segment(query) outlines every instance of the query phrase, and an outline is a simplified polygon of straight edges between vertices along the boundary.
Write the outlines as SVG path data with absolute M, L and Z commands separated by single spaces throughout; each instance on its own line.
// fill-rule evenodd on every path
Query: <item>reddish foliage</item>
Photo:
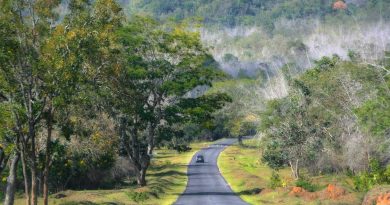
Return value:
M 347 4 L 343 1 L 338 1 L 333 4 L 333 9 L 338 10 L 343 10 L 347 9 Z

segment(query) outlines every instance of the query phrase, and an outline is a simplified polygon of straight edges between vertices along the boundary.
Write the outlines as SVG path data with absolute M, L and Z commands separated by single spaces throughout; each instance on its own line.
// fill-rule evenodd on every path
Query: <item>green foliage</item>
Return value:
M 294 170 L 293 173 L 296 179 L 299 177 L 299 168 L 304 164 L 311 160 L 311 154 L 316 155 L 315 150 L 321 147 L 321 145 L 318 140 L 319 131 L 316 130 L 311 121 L 308 121 L 307 107 L 311 105 L 307 99 L 310 94 L 305 84 L 297 80 L 296 92 L 294 93 L 288 98 L 281 99 L 278 103 L 273 102 L 268 106 L 266 111 L 261 115 L 266 123 L 263 127 L 268 135 L 266 137 L 263 141 L 263 150 L 262 161 L 274 169 L 280 168 L 288 164 Z M 313 127 L 310 131 L 307 127 Z
M 315 0 L 311 1 L 297 0 L 281 0 L 277 1 L 267 0 L 214 0 L 210 1 L 198 0 L 191 1 L 169 0 L 141 0 L 135 2 L 131 13 L 142 11 L 153 15 L 163 20 L 169 19 L 175 21 L 180 21 L 184 19 L 200 17 L 206 25 L 214 25 L 216 24 L 228 26 L 245 25 L 261 25 L 267 32 L 272 32 L 275 27 L 274 22 L 282 18 L 291 19 L 296 19 L 314 17 L 319 17 L 323 18 L 334 15 L 343 16 L 348 16 L 352 12 L 355 14 L 361 14 L 367 16 L 378 16 L 378 10 L 382 9 L 382 18 L 389 19 L 389 2 L 381 0 L 376 3 L 365 3 L 357 5 L 349 3 L 349 10 L 345 11 L 341 10 L 337 11 L 332 8 L 333 0 Z
M 390 184 L 390 165 L 387 165 L 387 167 L 384 167 L 384 166 L 380 164 L 379 160 L 375 159 L 371 159 L 369 165 L 369 170 L 364 172 L 362 172 L 353 177 L 354 186 L 356 190 L 361 191 L 367 191 L 374 187 L 373 186 L 381 184 Z
M 66 3 L 66 12 L 61 13 L 61 1 L 0 1 L 0 155 L 1 165 L 15 147 L 24 148 L 19 150 L 28 162 L 26 171 L 31 184 L 36 184 L 34 174 L 50 179 L 50 191 L 71 188 L 77 189 L 94 188 L 110 188 L 113 181 L 109 172 L 114 165 L 118 152 L 119 137 L 124 145 L 135 145 L 127 150 L 135 170 L 146 170 L 150 163 L 150 155 L 146 150 L 150 151 L 161 142 L 160 138 L 181 137 L 183 124 L 191 123 L 208 128 L 214 112 L 231 100 L 225 93 L 216 93 L 207 95 L 195 94 L 197 87 L 210 87 L 213 81 L 224 76 L 214 59 L 203 46 L 198 32 L 193 32 L 186 25 L 163 25 L 151 19 L 137 16 L 131 18 L 125 25 L 122 10 L 114 0 L 81 1 L 71 1 Z M 135 194 L 135 201 L 146 201 L 145 195 Z M 178 146 L 178 151 L 188 151 L 188 146 Z M 51 171 L 45 176 L 50 165 Z M 173 132 L 168 137 L 167 130 Z
M 258 93 L 256 89 L 260 89 L 262 85 L 262 81 L 258 79 L 241 78 L 242 79 L 232 79 L 216 82 L 214 83 L 212 88 L 207 91 L 208 94 L 212 94 L 221 92 L 228 94 L 231 98 L 231 103 L 227 104 L 224 108 L 214 114 L 215 118 L 214 122 L 216 130 L 230 136 L 235 137 L 241 136 L 250 135 L 254 134 L 258 125 L 258 115 L 260 107 L 261 102 L 254 100 L 261 96 L 253 96 Z
M 337 63 L 340 59 L 337 55 L 335 55 L 331 58 L 326 56 L 321 58 L 320 60 L 316 60 L 315 63 L 315 69 L 324 70 L 330 69 L 335 67 Z
M 141 204 L 148 200 L 150 198 L 148 193 L 146 192 L 136 192 L 132 191 L 134 192 L 127 192 L 126 195 L 133 201 L 138 203 L 142 203 Z
M 197 0 L 189 2 L 183 2 L 179 0 L 156 0 L 148 1 L 142 0 L 136 2 L 132 12 L 133 13 L 140 9 L 162 19 L 168 19 L 176 21 L 182 20 L 186 18 L 201 17 L 206 24 L 222 24 L 227 26 L 244 25 L 250 25 L 259 24 L 271 31 L 274 29 L 273 21 L 283 18 L 292 19 L 312 17 L 322 17 L 334 15 L 348 15 L 348 12 L 342 11 L 334 11 L 331 4 L 335 1 L 328 0 L 324 1 L 319 0 L 309 1 L 297 0 L 293 1 L 283 0 L 279 1 L 263 0 L 251 0 L 247 1 L 237 0 L 215 0 L 206 2 L 202 0 Z M 349 4 L 351 10 L 357 13 L 364 11 L 372 15 L 375 14 L 376 10 L 380 5 L 384 9 L 388 3 L 385 1 L 378 1 L 381 3 L 376 3 L 371 6 L 367 3 L 357 5 Z M 386 15 L 383 15 L 384 18 L 390 18 Z M 387 13 L 383 10 L 383 14 Z
M 390 98 L 388 97 L 378 97 L 378 98 L 368 101 L 361 107 L 357 109 L 356 110 L 356 114 L 360 117 L 359 119 L 360 121 L 369 131 L 375 135 L 379 136 L 384 134 L 389 131 L 390 123 L 390 109 L 388 109 L 390 105 L 389 102 L 390 102 Z
M 227 63 L 238 62 L 238 58 L 232 54 L 228 53 L 223 56 L 223 61 Z
M 390 105 L 390 95 L 389 91 L 390 87 L 390 76 L 383 73 L 386 76 L 380 80 L 384 83 L 379 87 L 377 97 L 373 99 L 367 101 L 360 107 L 354 110 L 356 114 L 359 118 L 359 121 L 368 131 L 376 136 L 382 136 L 387 134 L 390 130 L 390 109 L 388 109 Z
M 360 58 L 359 54 L 353 51 L 349 50 L 348 53 L 348 57 L 349 57 L 351 61 L 356 62 L 360 59 Z
M 313 184 L 309 181 L 302 179 L 300 179 L 296 181 L 295 184 L 297 187 L 301 187 L 310 192 L 314 192 L 319 190 L 319 187 L 317 185 Z
M 150 18 L 139 16 L 133 16 L 127 25 L 116 32 L 120 46 L 120 63 L 112 67 L 110 71 L 113 75 L 104 77 L 108 87 L 104 91 L 104 98 L 108 103 L 107 109 L 117 121 L 121 131 L 120 139 L 123 152 L 137 168 L 138 171 L 146 170 L 150 163 L 150 153 L 157 144 L 164 141 L 169 141 L 174 137 L 179 137 L 183 135 L 182 129 L 185 124 L 192 123 L 205 127 L 211 126 L 212 113 L 221 108 L 230 101 L 230 97 L 223 93 L 215 93 L 206 95 L 196 92 L 198 88 L 212 86 L 212 82 L 225 75 L 216 67 L 216 61 L 201 44 L 199 32 L 191 31 L 184 25 L 168 25 L 160 26 L 158 22 Z M 141 186 L 145 185 L 144 180 L 137 180 L 142 182 Z
M 269 142 L 265 142 L 266 144 L 264 150 L 263 148 L 262 161 L 262 162 L 269 166 L 271 168 L 277 170 L 285 166 L 287 162 L 287 158 L 286 153 L 283 152 L 281 144 L 277 141 L 276 140 L 274 141 Z
M 262 112 L 260 129 L 265 135 L 263 139 L 263 152 L 262 159 L 266 164 L 275 169 L 285 166 L 300 166 L 305 168 L 311 173 L 342 171 L 346 168 L 355 171 L 361 171 L 363 168 L 362 164 L 367 163 L 364 157 L 367 150 L 359 149 L 360 145 L 347 145 L 357 147 L 354 154 L 347 153 L 346 143 L 351 143 L 350 139 L 344 136 L 357 136 L 351 133 L 360 133 L 364 131 L 364 138 L 376 141 L 379 145 L 368 151 L 381 157 L 380 162 L 386 159 L 386 149 L 389 145 L 385 139 L 389 129 L 389 103 L 389 82 L 385 72 L 372 67 L 366 67 L 354 62 L 342 62 L 338 56 L 325 57 L 316 62 L 315 68 L 307 71 L 299 77 L 288 81 L 291 87 L 289 95 L 285 98 L 274 100 L 267 103 L 266 109 Z M 335 160 L 334 155 L 340 156 L 345 152 L 349 155 L 350 159 L 340 160 Z M 378 93 L 372 96 L 368 93 Z
M 241 69 L 239 69 L 237 76 L 237 78 L 245 79 L 246 78 L 250 78 L 250 75 L 249 75 L 247 70 Z
M 282 187 L 283 184 L 279 174 L 275 171 L 274 172 L 273 170 L 272 175 L 270 178 L 269 185 L 268 183 L 269 188 L 274 189 L 280 187 Z
M 361 173 L 353 178 L 354 185 L 356 190 L 361 191 L 367 191 L 371 189 L 376 183 L 375 183 L 373 178 L 367 173 Z

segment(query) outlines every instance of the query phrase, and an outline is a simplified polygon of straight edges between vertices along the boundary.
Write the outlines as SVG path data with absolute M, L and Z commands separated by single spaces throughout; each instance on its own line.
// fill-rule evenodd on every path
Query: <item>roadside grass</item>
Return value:
M 191 144 L 192 151 L 181 153 L 172 150 L 162 149 L 156 150 L 152 164 L 147 174 L 148 186 L 141 188 L 134 186 L 123 189 L 113 190 L 96 190 L 74 191 L 70 190 L 59 193 L 64 194 L 66 197 L 59 199 L 54 198 L 54 196 L 50 196 L 49 200 L 49 204 L 54 205 L 129 205 L 137 204 L 154 205 L 168 205 L 173 204 L 181 193 L 185 190 L 187 182 L 187 166 L 195 152 L 211 143 L 201 143 L 195 143 Z M 22 195 L 16 199 L 15 204 L 18 205 L 23 205 L 26 203 Z M 39 204 L 42 204 L 42 198 L 39 199 Z
M 328 184 L 336 184 L 346 189 L 349 194 L 347 197 L 342 200 L 309 200 L 289 195 L 291 187 L 295 185 L 295 182 L 291 176 L 290 169 L 286 168 L 278 171 L 283 183 L 285 183 L 285 188 L 277 188 L 274 190 L 268 188 L 272 174 L 272 169 L 261 162 L 261 152 L 259 147 L 259 143 L 257 139 L 244 140 L 244 146 L 234 145 L 226 148 L 220 155 L 218 161 L 219 168 L 222 174 L 233 190 L 245 201 L 251 204 L 261 205 L 262 204 L 275 204 L 296 205 L 301 204 L 316 205 L 320 204 L 324 205 L 351 204 L 360 204 L 363 199 L 363 193 L 354 192 L 353 187 L 352 180 L 348 177 L 344 175 L 325 175 L 313 177 L 310 177 L 310 182 L 320 189 L 325 189 Z M 307 174 L 303 175 L 309 178 Z

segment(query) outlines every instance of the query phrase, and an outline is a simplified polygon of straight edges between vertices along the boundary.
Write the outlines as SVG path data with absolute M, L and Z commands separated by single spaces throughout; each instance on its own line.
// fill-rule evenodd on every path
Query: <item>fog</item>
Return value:
M 281 20 L 275 24 L 275 29 L 272 35 L 265 32 L 259 27 L 245 27 L 209 29 L 205 28 L 201 30 L 202 39 L 205 45 L 209 48 L 216 60 L 220 63 L 223 70 L 235 77 L 240 69 L 248 70 L 248 73 L 255 73 L 254 70 L 259 69 L 266 70 L 272 75 L 276 73 L 278 69 L 287 63 L 293 63 L 291 71 L 298 72 L 308 69 L 312 66 L 314 61 L 324 56 L 329 56 L 336 54 L 345 60 L 349 60 L 348 53 L 351 51 L 360 55 L 363 60 L 368 62 L 377 60 L 383 57 L 384 51 L 390 50 L 390 23 L 379 20 L 374 22 L 359 22 L 353 16 L 346 20 L 336 18 L 325 22 L 317 19 L 305 20 Z M 235 62 L 225 62 L 223 57 L 227 54 L 232 54 L 239 60 Z

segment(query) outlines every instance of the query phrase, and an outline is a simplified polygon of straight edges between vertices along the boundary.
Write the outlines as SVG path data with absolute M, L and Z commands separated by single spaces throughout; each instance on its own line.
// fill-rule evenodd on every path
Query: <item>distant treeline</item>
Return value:
M 176 0 L 139 0 L 128 6 L 131 12 L 139 12 L 140 10 L 153 15 L 161 20 L 168 20 L 179 21 L 189 18 L 200 18 L 202 22 L 207 25 L 213 25 L 217 24 L 232 27 L 239 25 L 253 25 L 262 26 L 267 30 L 272 31 L 274 27 L 274 21 L 281 18 L 291 19 L 295 19 L 311 17 L 317 17 L 324 18 L 328 15 L 333 15 L 336 13 L 341 13 L 347 15 L 365 16 L 369 18 L 376 18 L 380 17 L 386 20 L 390 19 L 390 2 L 383 0 L 362 0 L 358 1 L 354 0 L 346 1 L 324 0 L 313 0 L 309 1 L 301 0 L 213 0 L 209 1 L 201 0 L 188 1 Z M 339 5 L 344 3 L 344 7 Z

